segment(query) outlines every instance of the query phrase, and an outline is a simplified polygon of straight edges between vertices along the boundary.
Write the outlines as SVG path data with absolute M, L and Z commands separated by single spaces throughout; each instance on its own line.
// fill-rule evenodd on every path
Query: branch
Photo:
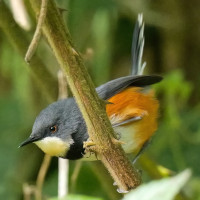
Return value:
M 65 159 L 61 158 L 58 158 L 58 198 L 61 199 L 66 196 L 67 196 L 68 192 L 68 186 L 69 168 L 69 161 Z M 58 99 L 64 99 L 68 97 L 67 82 L 65 77 L 61 69 L 60 71 L 59 69 L 58 74 L 59 90 Z
M 81 160 L 77 160 L 75 164 L 75 166 L 73 170 L 73 172 L 71 176 L 71 192 L 74 193 L 75 191 L 77 180 L 80 173 L 80 172 L 82 165 L 82 161 Z
M 28 64 L 29 63 L 36 50 L 37 47 L 40 39 L 41 37 L 42 30 L 42 26 L 44 22 L 46 16 L 48 0 L 42 0 L 42 2 L 39 16 L 37 25 L 36 30 L 34 34 L 33 38 L 28 48 L 27 52 L 25 56 L 25 60 Z
M 79 54 L 74 48 L 68 30 L 66 30 L 61 16 L 54 2 L 55 1 L 49 1 L 46 19 L 43 28 L 43 32 L 47 39 L 59 63 L 67 78 L 68 83 L 70 87 L 82 114 L 85 120 L 90 138 L 95 145 L 93 149 L 96 151 L 101 158 L 101 160 L 106 167 L 121 190 L 127 191 L 134 188 L 141 183 L 140 176 L 138 172 L 132 165 L 126 156 L 121 146 L 115 138 L 115 134 L 105 111 L 105 104 L 99 98 L 95 90 L 95 88 Z M 40 0 L 29 0 L 37 14 L 39 13 L 41 2 Z
M 42 200 L 42 191 L 43 185 L 46 175 L 47 172 L 49 168 L 51 162 L 51 158 L 53 158 L 49 155 L 45 154 L 44 157 L 44 158 L 39 171 L 36 182 L 36 189 L 35 193 L 36 197 L 37 200 Z

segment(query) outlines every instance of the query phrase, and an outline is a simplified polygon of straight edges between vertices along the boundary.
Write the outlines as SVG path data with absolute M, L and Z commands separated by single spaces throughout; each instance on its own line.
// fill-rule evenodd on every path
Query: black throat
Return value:
M 82 119 L 81 121 L 82 123 L 78 126 L 78 130 L 74 133 L 71 135 L 73 140 L 74 140 L 74 143 L 70 145 L 69 151 L 67 153 L 65 157 L 66 158 L 70 160 L 74 160 L 79 159 L 83 157 L 85 153 L 84 154 L 85 149 L 83 147 L 83 142 L 87 141 L 88 137 L 89 137 L 87 131 L 85 123 Z
M 70 145 L 70 148 L 65 157 L 66 158 L 70 160 L 76 160 L 82 158 L 84 155 L 84 151 L 83 144 L 78 144 L 78 146 L 75 142 L 74 144 Z

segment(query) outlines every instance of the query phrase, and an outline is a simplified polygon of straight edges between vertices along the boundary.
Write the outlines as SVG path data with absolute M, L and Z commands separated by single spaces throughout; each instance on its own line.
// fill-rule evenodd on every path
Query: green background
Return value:
M 191 1 L 123 0 L 57 0 L 58 6 L 67 10 L 63 12 L 63 17 L 68 27 L 76 47 L 82 55 L 89 72 L 97 86 L 109 80 L 129 74 L 131 65 L 131 46 L 133 29 L 138 13 L 143 12 L 145 24 L 145 44 L 143 61 L 148 63 L 144 74 L 160 74 L 164 77 L 164 81 L 154 87 L 161 104 L 160 110 L 159 127 L 146 154 L 152 160 L 176 173 L 188 168 L 192 169 L 193 175 L 184 191 L 185 199 L 200 199 L 200 175 L 199 171 L 200 161 L 199 157 L 200 149 L 200 102 L 200 75 L 200 18 L 199 14 L 200 8 L 200 2 L 196 0 Z M 25 183 L 34 184 L 44 155 L 34 144 L 21 149 L 17 148 L 22 141 L 29 136 L 35 118 L 40 110 L 56 99 L 57 84 L 54 84 L 48 92 L 55 98 L 50 99 L 35 80 L 29 65 L 24 62 L 24 50 L 16 48 L 16 41 L 11 40 L 2 22 L 0 26 L 0 139 L 0 199 L 23 199 L 23 193 L 22 188 Z M 70 181 L 69 188 L 70 194 L 80 194 L 98 197 L 105 199 L 120 199 L 121 195 L 117 193 L 107 172 L 100 162 L 84 162 L 75 185 Z M 58 65 L 44 38 L 43 37 L 37 50 L 37 55 L 43 62 L 56 82 Z M 45 180 L 43 194 L 47 197 L 57 196 L 57 158 L 53 158 Z M 35 27 L 35 17 L 29 2 L 24 0 L 28 22 L 30 26 L 29 30 L 21 29 L 26 38 L 18 34 L 22 47 L 26 40 L 30 43 Z M 137 167 L 142 170 L 143 181 L 147 182 L 155 178 L 148 170 L 143 169 L 143 162 L 138 162 Z M 77 162 L 70 161 L 70 179 Z M 11 11 L 10 0 L 0 1 L 0 6 L 3 1 Z M 3 21 L 9 26 L 13 26 L 5 18 Z M 16 6 L 12 12 L 17 12 Z

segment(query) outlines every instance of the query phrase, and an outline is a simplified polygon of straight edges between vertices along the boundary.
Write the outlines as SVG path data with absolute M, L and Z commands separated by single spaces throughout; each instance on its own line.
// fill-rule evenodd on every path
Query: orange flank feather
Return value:
M 116 132 L 120 134 L 121 140 L 126 140 L 127 146 L 125 143 L 125 151 L 128 153 L 139 151 L 145 142 L 150 139 L 150 138 L 157 129 L 157 123 L 159 103 L 154 96 L 154 92 L 151 90 L 146 91 L 144 88 L 134 87 L 130 87 L 110 98 L 108 101 L 112 103 L 106 106 L 106 111 L 109 117 L 112 124 L 116 124 L 132 118 L 139 119 L 135 121 L 128 122 L 115 128 Z

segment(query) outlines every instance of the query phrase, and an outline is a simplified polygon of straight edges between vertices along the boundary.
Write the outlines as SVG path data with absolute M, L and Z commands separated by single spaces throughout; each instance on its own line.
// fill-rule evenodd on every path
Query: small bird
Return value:
M 106 112 L 116 133 L 119 137 L 119 140 L 123 142 L 122 146 L 126 154 L 135 153 L 137 158 L 145 148 L 157 128 L 157 122 L 159 106 L 159 102 L 155 97 L 154 92 L 148 87 L 151 85 L 161 81 L 163 77 L 156 75 L 142 75 L 145 66 L 145 62 L 142 66 L 142 58 L 144 43 L 144 38 L 143 34 L 144 28 L 144 24 L 142 19 L 142 15 L 139 15 L 138 20 L 135 27 L 133 36 L 132 53 L 133 64 L 132 69 L 132 75 L 116 79 L 108 82 L 96 88 L 96 91 L 100 98 L 109 102 L 106 106 Z M 86 154 L 83 144 L 87 141 L 89 137 L 86 125 L 81 113 L 76 103 L 74 98 L 67 98 L 67 99 L 56 101 L 40 112 L 34 123 L 30 137 L 21 144 L 20 147 L 24 146 L 30 143 L 35 143 L 41 150 L 50 155 L 73 160 L 84 158 L 90 159 Z

